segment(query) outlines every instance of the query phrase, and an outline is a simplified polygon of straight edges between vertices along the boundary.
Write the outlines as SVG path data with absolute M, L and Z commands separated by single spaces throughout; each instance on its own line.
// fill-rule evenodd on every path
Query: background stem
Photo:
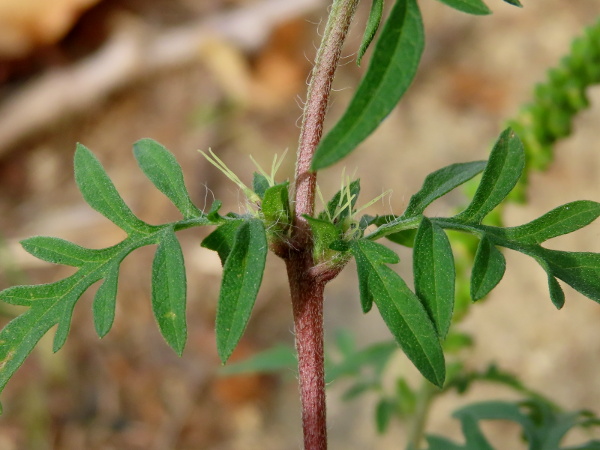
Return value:
M 432 384 L 425 380 L 423 380 L 422 385 L 417 397 L 416 409 L 412 418 L 412 422 L 409 434 L 409 442 L 415 450 L 420 450 L 423 438 L 426 424 L 431 404 L 438 391 Z

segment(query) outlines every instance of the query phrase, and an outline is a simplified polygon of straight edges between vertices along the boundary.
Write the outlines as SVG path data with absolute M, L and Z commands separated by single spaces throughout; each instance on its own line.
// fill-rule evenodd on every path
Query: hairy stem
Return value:
M 320 47 L 317 54 L 308 89 L 298 147 L 295 184 L 295 203 L 297 234 L 298 240 L 304 243 L 310 241 L 305 237 L 310 236 L 309 226 L 301 215 L 313 215 L 315 202 L 316 174 L 310 170 L 313 157 L 322 136 L 324 122 L 333 78 L 340 58 L 341 50 L 349 28 L 358 0 L 334 0 Z
M 323 319 L 323 293 L 325 283 L 308 276 L 306 271 L 298 269 L 296 261 L 290 260 L 287 264 L 293 307 L 300 390 L 302 405 L 302 418 L 305 450 L 323 450 L 327 448 L 326 408 L 325 393 L 324 370 Z
M 323 325 L 323 293 L 326 282 L 337 274 L 337 269 L 327 274 L 312 270 L 315 265 L 312 254 L 313 243 L 310 228 L 303 215 L 313 216 L 315 205 L 316 173 L 310 170 L 313 156 L 321 138 L 332 82 L 342 49 L 358 0 L 334 0 L 312 73 L 305 106 L 297 156 L 294 202 L 295 209 L 293 234 L 289 252 L 285 257 L 291 293 L 299 368 L 299 377 L 305 450 L 325 450 L 327 446 L 327 437 L 324 368 Z

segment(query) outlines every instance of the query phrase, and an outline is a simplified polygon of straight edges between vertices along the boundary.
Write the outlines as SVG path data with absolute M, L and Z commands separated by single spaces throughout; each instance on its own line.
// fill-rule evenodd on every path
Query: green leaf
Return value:
M 535 222 L 522 226 L 524 230 L 535 230 L 530 234 L 512 231 L 521 227 L 507 230 L 498 227 L 475 224 L 464 224 L 455 218 L 434 218 L 430 220 L 441 227 L 469 232 L 482 238 L 475 260 L 471 282 L 471 292 L 474 300 L 483 296 L 502 278 L 505 264 L 503 257 L 494 246 L 499 245 L 522 253 L 534 258 L 548 274 L 551 299 L 559 309 L 564 303 L 564 295 L 561 288 L 553 278 L 559 278 L 584 295 L 595 301 L 600 302 L 600 254 L 588 252 L 569 252 L 546 249 L 537 244 L 528 243 L 551 237 L 557 234 L 570 231 L 591 220 L 596 213 L 594 212 L 583 220 L 579 219 L 589 213 L 576 214 L 575 224 L 569 225 L 560 220 Z M 566 211 L 562 206 L 557 212 L 552 211 L 545 216 L 561 218 Z M 589 211 L 586 206 L 587 202 L 576 202 L 581 211 Z M 523 239 L 526 243 L 510 239 L 516 237 Z M 594 211 L 595 207 L 592 203 L 590 210 Z M 537 224 L 534 229 L 531 224 Z
M 192 202 L 184 182 L 182 170 L 172 153 L 159 143 L 151 139 L 143 139 L 138 141 L 134 145 L 134 154 L 139 166 L 144 173 L 157 188 L 171 200 L 185 218 L 188 219 L 203 216 L 203 214 Z
M 421 373 L 430 381 L 438 386 L 442 386 L 445 375 L 445 365 L 442 349 L 435 328 L 421 302 L 396 273 L 385 265 L 397 263 L 399 259 L 395 253 L 382 245 L 365 239 L 361 239 L 350 242 L 350 249 L 356 260 L 358 274 L 361 303 L 364 312 L 369 312 L 374 300 L 381 315 L 392 334 L 405 353 Z
M 474 421 L 485 420 L 509 420 L 520 424 L 531 447 L 529 448 L 541 448 L 540 443 L 536 438 L 535 424 L 520 409 L 518 404 L 501 401 L 488 401 L 472 404 L 464 407 L 454 412 L 453 416 L 457 418 L 463 422 L 463 432 L 464 430 L 464 421 L 470 419 Z M 468 438 L 467 433 L 464 434 Z
M 93 311 L 94 325 L 97 333 L 101 338 L 105 336 L 112 326 L 114 320 L 118 282 L 118 265 L 114 265 L 106 276 L 104 281 L 96 293 L 93 304 Z
M 63 346 L 68 334 L 74 306 L 83 293 L 93 284 L 104 279 L 96 293 L 93 306 L 95 328 L 102 338 L 109 330 L 113 324 L 119 267 L 123 259 L 135 249 L 146 245 L 159 244 L 154 264 L 153 307 L 161 329 L 170 344 L 180 353 L 185 341 L 185 275 L 180 247 L 174 236 L 174 231 L 226 220 L 218 215 L 219 202 L 215 201 L 211 212 L 213 219 L 209 220 L 203 215 L 164 225 L 152 226 L 135 217 L 116 191 L 114 186 L 93 154 L 80 144 L 75 155 L 75 176 L 80 189 L 88 203 L 126 231 L 129 236 L 117 245 L 102 249 L 87 249 L 61 239 L 46 237 L 34 237 L 23 241 L 24 248 L 33 255 L 47 261 L 79 267 L 75 274 L 54 283 L 29 286 L 15 286 L 0 292 L 0 300 L 12 304 L 30 307 L 24 313 L 9 322 L 0 332 L 0 391 L 4 389 L 5 385 L 45 333 L 57 325 L 53 348 L 56 352 Z
M 600 302 L 600 254 L 587 252 L 571 252 L 552 250 L 539 247 L 534 252 L 534 257 L 541 258 L 544 263 L 542 265 L 550 275 L 557 277 L 572 287 L 579 292 L 596 302 Z M 557 298 L 560 303 L 560 293 Z
M 262 279 L 268 247 L 263 222 L 257 219 L 252 219 L 243 222 L 236 232 L 232 248 L 225 262 L 216 318 L 216 327 L 217 349 L 221 361 L 225 363 L 235 348 L 245 329 L 251 314 Z
M 377 383 L 370 380 L 366 381 L 359 381 L 354 384 L 349 388 L 342 394 L 342 401 L 348 401 L 352 400 L 365 393 L 371 390 L 377 391 L 380 387 Z M 394 344 L 397 349 L 397 346 L 394 342 Z
M 448 333 L 444 342 L 444 350 L 448 353 L 453 353 L 455 354 L 464 349 L 467 348 L 473 347 L 474 341 L 472 337 L 468 334 L 455 331 Z
M 470 286 L 471 298 L 475 301 L 480 299 L 487 295 L 500 281 L 504 274 L 506 266 L 505 259 L 501 252 L 496 248 L 487 236 L 484 236 L 479 243 L 474 260 Z
M 383 319 L 404 352 L 423 376 L 438 387 L 442 387 L 445 379 L 445 364 L 443 352 L 435 328 L 422 304 L 415 294 L 408 288 L 402 278 L 387 266 L 378 265 L 377 269 L 369 273 L 369 287 L 373 298 Z
M 587 225 L 600 216 L 600 203 L 589 201 L 576 201 L 561 206 L 526 224 L 516 227 L 502 229 L 502 233 L 505 238 L 517 241 L 523 244 L 538 244 L 555 237 L 573 232 Z
M 458 445 L 454 443 L 450 440 L 444 437 L 434 435 L 426 434 L 426 440 L 428 445 L 427 450 L 465 450 L 465 447 Z
M 229 220 L 220 226 L 211 233 L 202 241 L 201 246 L 203 247 L 217 252 L 220 258 L 222 265 L 224 265 L 234 243 L 235 236 L 238 229 L 245 221 L 242 219 L 236 219 L 232 220 Z
M 288 190 L 289 186 L 288 181 L 268 188 L 264 193 L 263 199 L 261 203 L 261 210 L 267 223 L 267 227 L 275 226 L 279 232 L 283 232 L 291 225 L 291 215 Z
M 414 242 L 416 237 L 417 229 L 408 229 L 402 231 L 386 235 L 385 237 L 392 242 L 401 245 L 405 246 L 409 248 L 414 248 Z
M 383 264 L 395 264 L 399 262 L 399 258 L 397 254 L 383 245 L 365 240 L 358 240 L 350 242 L 350 249 L 356 261 L 359 284 L 360 299 L 363 312 L 366 313 L 371 310 L 373 301 L 371 290 L 369 286 L 369 274 L 373 271 L 375 271 L 377 266 Z
M 513 131 L 509 128 L 502 132 L 491 153 L 489 160 L 483 173 L 481 181 L 470 205 L 454 218 L 461 221 L 471 223 L 481 223 L 484 217 L 489 213 L 504 199 L 517 183 L 525 164 L 525 157 L 522 143 Z
M 561 309 L 565 303 L 565 295 L 563 290 L 558 281 L 552 275 L 548 274 L 548 281 L 549 291 L 552 303 L 554 304 L 557 309 Z
M 504 0 L 505 2 L 518 7 L 522 7 L 522 5 L 519 0 Z
M 414 235 L 410 232 L 419 226 L 423 216 L 419 216 L 406 218 L 403 216 L 398 217 L 389 222 L 380 225 L 379 228 L 372 233 L 366 236 L 366 239 L 373 240 L 379 239 L 380 237 L 387 236 L 393 236 L 394 242 L 397 242 L 403 245 L 412 244 L 411 237 Z
M 92 207 L 128 233 L 149 233 L 153 231 L 151 226 L 137 218 L 125 203 L 119 194 L 98 160 L 86 147 L 81 144 L 77 144 L 77 148 L 74 159 L 75 173 L 75 180 L 86 202 Z
M 396 411 L 396 406 L 393 400 L 388 399 L 384 397 L 380 399 L 376 406 L 375 415 L 375 420 L 377 432 L 381 434 L 385 433 L 393 416 Z
M 438 0 L 441 2 L 451 7 L 463 12 L 475 15 L 487 15 L 492 13 L 490 9 L 480 0 Z
M 107 310 L 113 301 L 109 296 L 114 289 L 118 267 L 125 256 L 138 247 L 159 242 L 165 227 L 173 228 L 173 224 L 153 228 L 155 233 L 148 235 L 134 233 L 115 246 L 100 250 L 84 249 L 90 253 L 88 258 L 80 248 L 83 263 L 78 271 L 69 277 L 54 283 L 29 286 L 15 286 L 0 292 L 0 300 L 12 304 L 31 307 L 26 312 L 9 322 L 0 333 L 0 390 L 2 390 L 7 382 L 44 334 L 53 326 L 58 325 L 53 347 L 55 351 L 61 348 L 68 334 L 73 307 L 82 294 L 93 284 L 103 278 L 112 279 L 106 287 L 101 286 L 97 295 L 104 299 L 105 305 L 94 306 L 94 312 L 103 315 L 94 319 L 98 332 L 102 333 L 110 328 L 113 313 Z M 54 241 L 50 238 L 43 239 L 39 241 L 45 244 Z M 47 255 L 46 249 L 40 253 Z
M 222 206 L 222 202 L 219 200 L 215 199 L 212 204 L 210 209 L 207 215 L 207 219 L 212 222 L 217 223 L 223 220 L 222 216 L 220 216 L 219 211 Z
M 470 415 L 463 415 L 461 419 L 462 430 L 466 441 L 465 449 L 490 450 L 495 450 L 493 448 L 479 427 L 475 418 Z
M 70 266 L 79 267 L 88 262 L 92 262 L 102 259 L 102 252 L 85 248 L 65 240 L 57 238 L 42 236 L 37 236 L 20 241 L 21 245 L 27 252 L 40 259 L 48 262 Z
M 242 374 L 257 373 L 271 373 L 284 371 L 289 373 L 293 373 L 297 372 L 297 363 L 296 354 L 293 347 L 279 344 L 274 347 L 256 354 L 242 361 L 228 364 L 220 369 L 220 374 L 225 376 Z
M 152 268 L 152 308 L 160 330 L 166 342 L 181 356 L 185 345 L 187 336 L 186 317 L 186 277 L 183 256 L 180 245 L 172 230 L 166 229 L 156 252 Z
M 486 420 L 498 420 L 515 422 L 523 428 L 522 437 L 530 449 L 568 449 L 559 445 L 569 431 L 576 427 L 586 427 L 587 424 L 598 426 L 598 420 L 587 411 L 563 412 L 546 401 L 537 397 L 531 397 L 524 401 L 518 402 L 490 401 L 477 403 L 468 405 L 454 412 L 453 416 L 461 421 L 462 429 L 466 442 L 464 446 L 457 446 L 450 441 L 444 441 L 444 438 L 428 437 L 430 445 L 429 450 L 461 449 L 465 450 L 478 449 L 493 449 L 479 427 L 479 422 Z M 599 441 L 589 441 L 588 443 L 577 447 L 567 447 L 571 450 L 593 450 Z
M 372 4 L 367 24 L 357 56 L 357 65 L 360 66 L 362 58 L 370 45 L 379 27 L 381 20 L 383 11 L 384 1 L 382 0 L 372 0 Z
M 262 200 L 266 191 L 270 186 L 270 184 L 268 180 L 265 176 L 258 172 L 254 172 L 253 177 L 253 190 Z
M 16 286 L 0 292 L 0 300 L 13 304 L 31 306 L 27 311 L 9 322 L 0 333 L 0 391 L 4 389 L 5 385 L 37 343 L 52 327 L 58 324 L 61 332 L 55 335 L 54 351 L 58 350 L 64 341 L 65 333 L 68 329 L 74 304 L 87 288 L 101 277 L 97 271 L 82 277 L 77 273 L 63 280 L 54 283 L 32 286 Z
M 452 164 L 436 171 L 427 176 L 420 190 L 412 196 L 406 210 L 403 214 L 404 218 L 416 216 L 422 214 L 427 206 L 437 199 L 451 191 L 457 187 L 471 179 L 485 169 L 487 161 L 476 161 L 474 162 Z
M 385 366 L 393 355 L 398 349 L 397 343 L 394 341 L 376 343 L 347 356 L 339 364 L 329 364 L 326 368 L 326 373 L 325 380 L 327 384 L 332 382 L 341 377 L 346 376 L 358 376 L 363 368 L 369 367 L 374 375 L 380 377 Z
M 335 255 L 336 251 L 330 249 L 330 245 L 339 239 L 340 233 L 338 229 L 331 223 L 325 220 L 316 219 L 308 216 L 304 216 L 310 226 L 313 236 L 313 257 L 315 261 L 324 261 L 329 259 Z
M 415 292 L 425 307 L 435 327 L 439 337 L 443 340 L 446 336 L 451 323 L 454 305 L 455 275 L 454 261 L 450 243 L 444 231 L 438 226 L 434 224 L 427 218 L 423 218 L 415 239 L 413 254 L 413 264 L 415 288 Z
M 357 350 L 356 345 L 354 334 L 349 330 L 344 328 L 337 331 L 335 335 L 335 342 L 337 348 L 344 358 L 350 357 L 356 354 Z
M 395 384 L 395 397 L 398 410 L 401 416 L 406 417 L 414 416 L 418 404 L 421 400 L 420 396 L 418 396 L 416 391 L 412 388 L 404 378 L 397 378 Z
M 375 47 L 368 69 L 344 115 L 321 142 L 313 158 L 312 170 L 317 171 L 338 161 L 348 154 L 361 142 L 375 130 L 396 105 L 412 81 L 416 73 L 424 46 L 424 34 L 420 12 L 415 0 L 398 0 L 392 9 Z

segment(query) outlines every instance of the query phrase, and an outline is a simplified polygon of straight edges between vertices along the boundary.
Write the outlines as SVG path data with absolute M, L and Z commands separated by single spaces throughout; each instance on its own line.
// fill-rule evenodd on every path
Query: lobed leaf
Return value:
M 357 65 L 360 66 L 363 56 L 370 45 L 379 27 L 383 12 L 384 0 L 372 0 L 372 4 L 366 28 L 357 55 Z
M 321 141 L 312 161 L 312 170 L 317 171 L 335 163 L 355 149 L 357 145 L 373 132 L 392 110 L 405 92 L 415 76 L 424 46 L 424 32 L 420 13 L 416 0 L 400 0 L 395 3 L 385 24 L 375 47 L 367 72 L 361 82 L 350 104 L 340 120 Z
M 479 243 L 474 259 L 470 285 L 471 298 L 475 301 L 485 297 L 500 281 L 504 275 L 506 266 L 505 259 L 501 252 L 496 248 L 487 236 L 484 236 Z
M 89 286 L 99 279 L 100 275 L 96 272 L 84 277 L 75 274 L 63 280 L 49 284 L 33 286 L 16 286 L 0 292 L 0 300 L 10 303 L 30 306 L 29 310 L 9 322 L 0 332 L 0 391 L 4 389 L 5 385 L 42 337 L 54 326 L 58 324 L 61 331 L 55 335 L 54 352 L 62 346 L 70 322 L 72 309 L 77 300 Z
M 236 346 L 246 327 L 259 290 L 263 275 L 268 247 L 263 222 L 257 219 L 251 219 L 243 222 L 236 231 L 234 241 L 223 267 L 223 276 L 217 310 L 216 321 L 216 334 L 218 355 L 223 363 L 227 361 Z
M 427 206 L 437 199 L 444 195 L 471 179 L 485 169 L 487 161 L 474 161 L 476 162 L 460 163 L 454 164 L 447 166 L 432 173 L 427 176 L 420 190 L 412 196 L 406 209 L 402 216 L 406 218 L 416 216 L 422 214 Z
M 482 219 L 496 207 L 508 194 L 515 186 L 524 168 L 525 160 L 523 145 L 514 132 L 509 128 L 502 132 L 493 149 L 484 171 L 478 188 L 469 206 L 454 218 L 461 221 L 471 223 L 481 223 Z
M 511 239 L 522 234 L 507 232 L 503 228 L 474 224 L 464 224 L 455 218 L 432 218 L 432 222 L 443 228 L 453 229 L 472 233 L 479 236 L 481 240 L 475 259 L 471 282 L 471 295 L 474 300 L 481 298 L 494 287 L 501 278 L 504 272 L 505 261 L 503 255 L 494 247 L 498 245 L 515 250 L 534 258 L 547 273 L 551 299 L 557 308 L 561 308 L 564 303 L 564 293 L 555 278 L 562 280 L 581 293 L 594 301 L 600 302 L 600 254 L 588 252 L 569 252 L 552 250 L 530 243 L 557 234 L 557 230 L 567 232 L 573 228 L 577 228 L 584 222 L 591 220 L 589 215 L 584 221 L 575 220 L 575 225 L 571 227 L 564 224 L 559 220 L 556 226 L 542 226 L 539 234 L 523 234 L 522 237 L 525 243 Z M 562 214 L 556 213 L 554 217 L 561 217 Z M 585 203 L 579 206 L 584 210 Z M 529 223 L 522 227 L 530 227 Z M 560 211 L 562 207 L 556 209 Z
M 159 143 L 151 139 L 146 138 L 138 141 L 134 144 L 134 154 L 140 168 L 153 184 L 164 194 L 169 198 L 182 214 L 184 218 L 188 219 L 203 216 L 203 214 L 192 202 L 184 182 L 183 175 L 181 167 L 172 153 Z
M 0 332 L 0 391 L 46 332 L 57 325 L 53 348 L 56 352 L 63 346 L 69 331 L 73 308 L 80 297 L 92 284 L 104 279 L 96 294 L 93 305 L 94 324 L 100 338 L 108 332 L 113 323 L 118 280 L 118 270 L 123 259 L 133 250 L 146 245 L 159 244 L 154 264 L 153 307 L 162 332 L 168 342 L 180 354 L 185 341 L 185 275 L 180 247 L 174 235 L 174 231 L 212 223 L 222 223 L 225 219 L 218 215 L 219 201 L 214 201 L 211 220 L 196 210 L 199 214 L 181 221 L 159 226 L 152 226 L 138 219 L 124 203 L 96 157 L 84 146 L 78 145 L 75 157 L 75 178 L 84 197 L 89 204 L 127 232 L 128 237 L 118 244 L 104 249 L 87 249 L 61 239 L 46 237 L 35 237 L 22 241 L 23 247 L 31 254 L 47 261 L 79 267 L 76 273 L 62 280 L 53 283 L 29 286 L 14 286 L 0 292 L 0 300 L 9 303 L 29 307 L 27 311 L 9 322 Z M 167 174 L 177 177 L 167 151 L 155 148 L 138 153 L 139 159 L 151 178 L 155 177 L 162 165 Z M 164 185 L 164 189 L 182 205 L 181 194 L 174 193 L 178 186 Z M 160 158 L 151 165 L 146 158 L 156 155 Z
M 492 13 L 490 9 L 486 5 L 483 1 L 479 0 L 438 0 L 441 2 L 453 8 L 463 12 L 475 15 L 487 15 Z
M 77 144 L 74 161 L 75 180 L 86 202 L 94 209 L 99 212 L 128 233 L 152 233 L 152 227 L 136 217 L 120 196 L 101 164 L 91 151 L 81 144 Z
M 187 336 L 186 315 L 186 280 L 185 267 L 181 247 L 172 229 L 166 228 L 163 233 L 155 255 L 152 267 L 152 309 L 161 333 L 166 341 L 178 355 L 182 355 Z
M 454 305 L 455 275 L 454 260 L 450 243 L 444 231 L 438 226 L 432 223 L 429 219 L 423 218 L 416 235 L 413 253 L 413 264 L 415 292 L 427 311 L 435 327 L 439 337 L 443 340 L 446 336 L 451 323 Z

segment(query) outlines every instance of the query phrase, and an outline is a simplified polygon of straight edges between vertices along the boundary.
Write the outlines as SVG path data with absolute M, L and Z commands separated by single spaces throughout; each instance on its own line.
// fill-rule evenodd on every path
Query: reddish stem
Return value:
M 298 267 L 298 259 L 288 260 L 287 266 L 293 307 L 300 390 L 302 405 L 302 416 L 304 440 L 304 449 L 309 450 L 325 450 L 327 446 L 326 411 L 324 372 L 323 317 L 323 294 L 325 282 L 307 275 L 308 271 Z M 313 261 L 306 261 L 309 265 Z
M 297 156 L 294 203 L 295 214 L 293 232 L 287 254 L 283 256 L 286 261 L 292 301 L 298 359 L 304 441 L 304 450 L 327 450 L 326 406 L 325 399 L 323 331 L 323 295 L 325 284 L 336 275 L 340 269 L 318 270 L 312 254 L 313 238 L 309 225 L 303 215 L 313 216 L 315 207 L 316 173 L 310 170 L 313 157 L 322 135 L 325 116 L 333 78 L 338 64 L 341 52 L 358 0 L 334 0 L 310 81 L 304 113 Z
M 306 221 L 302 215 L 314 215 L 316 180 L 316 173 L 310 170 L 314 154 L 322 136 L 323 128 L 332 82 L 339 60 L 341 52 L 358 0 L 334 0 L 330 13 L 328 21 L 316 59 L 308 89 L 307 98 L 305 105 L 297 155 L 295 186 L 296 238 L 300 245 L 310 242 L 310 230 Z

